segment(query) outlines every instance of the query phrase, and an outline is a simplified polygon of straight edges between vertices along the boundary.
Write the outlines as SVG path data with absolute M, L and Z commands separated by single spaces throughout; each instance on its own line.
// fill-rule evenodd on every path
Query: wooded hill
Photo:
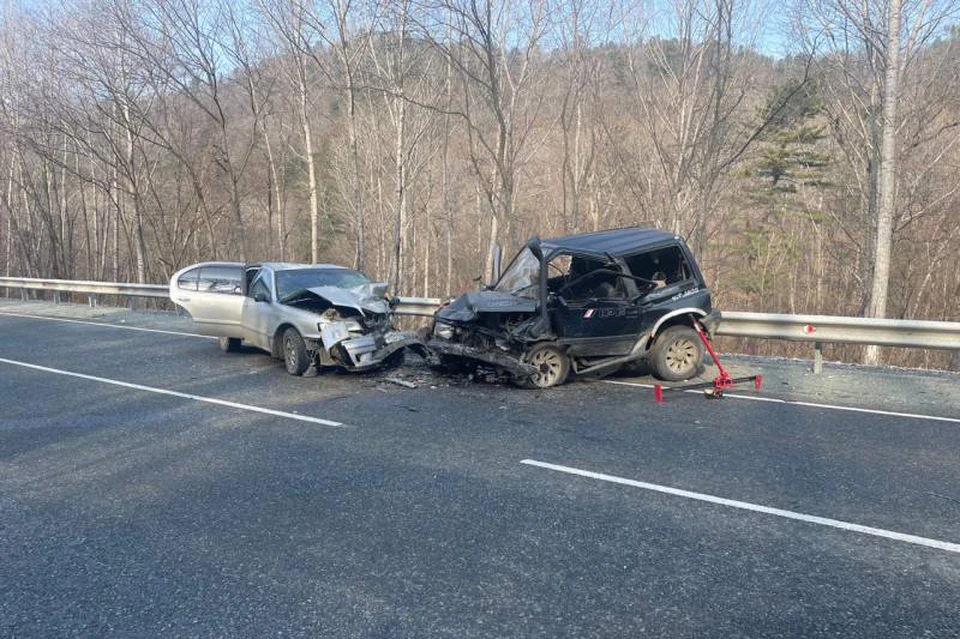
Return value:
M 490 271 L 490 246 L 499 241 L 509 255 L 527 238 L 631 225 L 657 226 L 684 235 L 697 254 L 720 309 L 960 320 L 960 46 L 954 2 L 905 0 L 799 0 L 773 14 L 742 0 L 677 0 L 647 4 L 614 0 L 236 0 L 108 0 L 97 3 L 68 1 L 51 5 L 5 3 L 0 26 L 0 266 L 4 275 L 161 282 L 185 264 L 211 259 L 331 262 L 355 266 L 406 295 L 444 296 L 475 287 Z M 945 353 L 887 351 L 886 361 L 905 365 L 956 366 Z M 790 46 L 787 58 L 765 55 L 773 33 Z M 864 356 L 850 347 L 842 356 Z

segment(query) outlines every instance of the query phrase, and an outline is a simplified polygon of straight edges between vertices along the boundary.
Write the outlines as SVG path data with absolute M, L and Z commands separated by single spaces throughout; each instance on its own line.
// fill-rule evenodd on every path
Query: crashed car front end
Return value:
M 296 322 L 309 351 L 313 353 L 315 360 L 320 366 L 339 367 L 351 371 L 369 370 L 388 363 L 405 348 L 421 346 L 421 341 L 415 333 L 397 331 L 392 324 L 392 308 L 383 294 L 383 285 L 365 284 L 348 290 L 328 285 L 299 290 L 280 302 L 288 308 L 291 316 L 296 315 Z
M 532 237 L 500 276 L 485 290 L 463 294 L 437 311 L 428 345 L 441 364 L 487 364 L 511 374 L 520 385 L 543 388 L 564 383 L 569 375 L 605 375 L 637 362 L 645 361 L 659 378 L 672 381 L 689 379 L 698 374 L 702 364 L 704 348 L 696 329 L 703 327 L 712 335 L 720 316 L 712 310 L 710 294 L 691 252 L 680 237 L 661 230 L 632 227 L 567 236 L 544 241 Z
M 517 377 L 527 377 L 535 372 L 536 368 L 522 360 L 523 345 L 549 336 L 549 324 L 540 312 L 536 300 L 496 290 L 486 290 L 466 293 L 443 306 L 436 314 L 427 346 L 439 363 L 453 364 L 488 365 L 507 372 Z

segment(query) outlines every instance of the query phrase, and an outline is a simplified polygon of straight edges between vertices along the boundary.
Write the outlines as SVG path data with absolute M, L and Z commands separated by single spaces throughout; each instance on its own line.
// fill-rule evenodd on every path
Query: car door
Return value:
M 247 294 L 243 300 L 241 323 L 243 328 L 243 337 L 248 343 L 270 352 L 270 340 L 272 336 L 271 326 L 275 324 L 275 317 L 279 311 L 274 292 L 275 291 L 273 272 L 271 268 L 261 268 L 253 278 L 248 288 Z
M 170 294 L 172 301 L 185 309 L 193 319 L 200 334 L 222 337 L 242 338 L 241 316 L 244 298 L 242 294 L 243 265 L 239 263 L 214 262 L 200 264 L 185 268 L 174 275 L 170 283 Z
M 554 329 L 560 339 L 568 344 L 571 355 L 590 357 L 612 356 L 628 353 L 635 343 L 640 321 L 639 307 L 631 299 L 627 281 L 621 277 L 622 266 L 605 258 L 598 259 L 590 256 L 560 254 L 551 258 L 548 268 L 548 289 L 552 290 L 550 311 Z

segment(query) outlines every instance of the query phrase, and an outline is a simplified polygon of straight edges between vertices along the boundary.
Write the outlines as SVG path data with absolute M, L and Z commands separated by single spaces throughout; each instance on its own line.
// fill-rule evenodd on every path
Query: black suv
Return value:
M 428 346 L 441 364 L 488 364 L 509 373 L 523 386 L 544 388 L 564 383 L 572 369 L 575 374 L 608 374 L 627 364 L 646 360 L 658 378 L 670 381 L 686 380 L 697 375 L 702 368 L 703 346 L 693 322 L 700 322 L 710 334 L 719 322 L 719 313 L 711 310 L 711 296 L 691 252 L 680 237 L 656 229 L 626 228 L 543 240 L 533 237 L 486 290 L 466 293 L 440 308 L 436 313 Z

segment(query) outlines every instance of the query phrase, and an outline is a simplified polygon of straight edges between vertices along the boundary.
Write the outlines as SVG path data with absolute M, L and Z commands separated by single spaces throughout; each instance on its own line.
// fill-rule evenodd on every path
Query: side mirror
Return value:
M 262 291 L 258 291 L 254 296 L 254 301 L 259 303 L 262 302 L 270 302 L 269 297 L 267 293 Z

